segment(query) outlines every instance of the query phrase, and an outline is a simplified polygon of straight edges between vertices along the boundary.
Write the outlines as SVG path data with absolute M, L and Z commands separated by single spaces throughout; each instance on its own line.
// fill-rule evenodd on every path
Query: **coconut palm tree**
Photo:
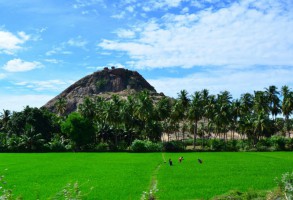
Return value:
M 248 93 L 245 93 L 241 95 L 240 100 L 240 106 L 241 104 L 240 112 L 240 116 L 247 116 L 247 115 L 252 113 L 252 111 L 254 103 L 254 98 L 252 94 Z
M 188 92 L 185 90 L 181 90 L 178 94 L 178 99 L 183 106 L 183 108 L 187 110 L 187 108 L 189 104 L 190 100 L 188 96 Z
M 292 115 L 293 109 L 293 93 L 288 86 L 283 86 L 282 89 L 282 94 L 283 98 L 282 105 L 281 110 L 282 108 L 282 112 L 285 118 L 285 128 L 289 135 L 290 138 L 290 125 L 289 120 L 291 113 Z
M 146 89 L 145 91 L 140 92 L 136 97 L 136 101 L 134 111 L 134 116 L 138 119 L 140 124 L 141 124 L 141 132 L 144 136 L 146 138 L 148 133 L 147 126 L 149 122 L 153 119 L 154 115 L 154 105 L 149 93 Z
M 214 118 L 216 103 L 216 99 L 215 95 L 210 95 L 208 98 L 208 99 L 204 108 L 204 117 L 207 118 L 207 132 L 208 136 L 210 136 L 211 128 L 213 124 L 213 123 L 212 119 Z
M 254 118 L 253 124 L 254 130 L 254 144 L 256 144 L 256 143 L 263 134 L 266 128 L 267 129 L 269 125 L 269 119 L 267 114 L 263 112 L 260 112 L 259 114 L 258 112 Z
M 83 100 L 83 103 L 78 106 L 78 110 L 81 114 L 84 117 L 91 120 L 94 119 L 95 115 L 95 113 L 94 106 L 95 108 L 94 102 L 91 98 L 87 97 Z
M 194 150 L 196 146 L 196 140 L 198 125 L 199 120 L 202 119 L 203 113 L 202 100 L 201 93 L 197 91 L 191 96 L 191 101 L 188 116 L 189 120 L 194 124 L 194 135 L 193 146 Z
M 272 85 L 273 86 L 269 86 L 269 88 L 265 88 L 265 92 L 269 102 L 269 109 L 273 118 L 274 122 L 276 117 L 280 112 L 281 114 L 281 109 L 280 100 L 279 98 L 280 92 L 278 91 L 276 86 Z
M 3 109 L 3 113 L 2 111 L 0 118 L 1 118 L 2 128 L 0 128 L 4 131 L 6 131 L 7 126 L 11 116 L 11 114 L 10 110 L 7 110 Z
M 254 113 L 256 113 L 257 114 L 262 112 L 264 114 L 269 115 L 269 109 L 270 111 L 269 102 L 269 98 L 267 97 L 265 92 L 263 91 L 254 91 L 254 106 L 253 104 Z
M 67 102 L 65 98 L 63 97 L 59 97 L 55 103 L 54 105 L 55 105 L 57 111 L 59 116 L 63 116 L 66 110 Z
M 231 117 L 230 110 L 232 96 L 229 91 L 224 91 L 219 94 L 218 94 L 216 106 L 216 111 L 215 118 L 217 130 L 218 134 L 219 134 L 222 132 L 224 136 L 224 139 L 226 142 L 227 138 L 228 127 L 231 121 Z
M 163 133 L 167 133 L 167 129 L 168 130 L 170 129 L 166 126 L 168 125 L 167 121 L 170 117 L 171 115 L 171 111 L 172 107 L 170 99 L 164 96 L 158 101 L 155 107 L 156 115 L 158 119 L 161 123 L 162 125 L 162 129 Z
M 238 126 L 238 123 L 241 111 L 241 104 L 239 100 L 237 99 L 233 101 L 232 100 L 231 108 L 231 112 L 230 110 L 232 122 L 231 124 L 232 134 L 232 138 L 234 141 L 234 134 Z

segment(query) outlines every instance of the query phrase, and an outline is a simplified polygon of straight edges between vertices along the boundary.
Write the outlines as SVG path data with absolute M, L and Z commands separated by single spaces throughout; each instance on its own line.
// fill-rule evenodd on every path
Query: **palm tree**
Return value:
M 286 132 L 287 130 L 290 138 L 290 125 L 289 120 L 291 113 L 292 115 L 293 109 L 293 92 L 291 91 L 290 90 L 288 86 L 283 86 L 282 89 L 282 94 L 283 98 L 282 105 L 281 110 L 282 108 L 282 112 L 285 118 L 285 124 Z
M 241 95 L 240 99 L 240 103 L 241 107 L 240 114 L 242 116 L 246 116 L 251 113 L 252 113 L 252 111 L 254 103 L 254 98 L 252 94 L 248 93 L 245 93 Z
M 178 99 L 186 110 L 187 106 L 188 107 L 190 100 L 188 97 L 188 92 L 185 90 L 181 90 L 178 94 Z
M 207 132 L 208 136 L 210 136 L 211 128 L 213 124 L 213 121 L 210 120 L 214 118 L 216 103 L 216 99 L 215 95 L 210 95 L 208 98 L 208 99 L 204 108 L 204 117 L 208 118 L 207 119 Z
M 139 121 L 142 129 L 141 132 L 146 138 L 148 133 L 147 127 L 147 123 L 151 121 L 153 119 L 154 111 L 154 107 L 153 102 L 148 91 L 146 90 L 141 92 L 137 95 L 134 112 L 135 118 L 136 116 Z
M 269 99 L 267 97 L 265 92 L 263 91 L 254 91 L 254 103 L 253 108 L 255 113 L 257 114 L 263 112 L 263 114 L 265 114 L 269 115 L 269 109 L 270 111 L 269 103 Z
M 254 119 L 253 123 L 254 129 L 254 143 L 255 145 L 257 140 L 258 141 L 261 135 L 262 136 L 263 136 L 264 130 L 268 128 L 268 124 L 269 120 L 267 119 L 269 119 L 267 114 L 263 112 L 260 112 L 259 114 L 258 112 Z
M 231 121 L 231 117 L 230 110 L 232 96 L 231 96 L 230 92 L 226 91 L 220 92 L 218 95 L 216 106 L 216 112 L 215 117 L 216 125 L 218 133 L 221 133 L 221 131 L 224 135 L 224 139 L 226 142 L 227 138 L 228 126 L 229 125 Z
M 66 109 L 67 103 L 66 99 L 63 97 L 59 97 L 55 103 L 54 105 L 55 105 L 57 111 L 59 116 L 61 116 L 65 113 Z
M 171 115 L 171 111 L 172 107 L 170 99 L 164 96 L 158 101 L 155 108 L 156 112 L 156 115 L 158 119 L 161 123 L 162 125 L 162 129 L 163 133 L 167 133 L 167 130 L 169 130 L 167 126 L 168 125 L 167 121 L 170 117 Z
M 92 99 L 88 97 L 86 97 L 83 101 L 83 103 L 78 106 L 78 110 L 81 114 L 84 117 L 91 120 L 95 117 L 95 112 L 94 107 L 95 107 L 94 103 Z
M 240 116 L 241 110 L 241 104 L 239 100 L 237 99 L 233 101 L 232 100 L 231 108 L 231 112 L 230 110 L 232 121 L 231 125 L 232 133 L 232 138 L 234 141 L 234 134 L 238 126 L 238 121 Z
M 11 116 L 11 114 L 10 110 L 7 110 L 3 109 L 3 113 L 2 111 L 0 118 L 1 117 L 2 126 L 2 130 L 6 131 L 7 126 Z
M 193 94 L 191 98 L 191 102 L 188 115 L 190 120 L 194 125 L 194 134 L 193 147 L 195 150 L 196 144 L 197 128 L 199 120 L 201 119 L 203 115 L 203 111 L 202 102 L 201 93 L 197 91 Z
M 207 107 L 209 103 L 209 98 L 210 98 L 209 94 L 209 90 L 205 89 L 204 89 L 201 91 L 202 105 L 204 109 L 203 114 L 203 127 L 204 125 L 203 129 L 204 131 L 202 135 L 202 140 L 203 140 L 205 133 L 205 125 L 207 125 L 209 120 L 209 115 Z M 205 120 L 207 119 L 207 124 Z
M 186 122 L 188 110 L 190 104 L 190 100 L 188 96 L 188 92 L 185 90 L 181 90 L 179 94 L 178 95 L 178 102 L 180 105 L 180 111 L 179 111 L 181 114 L 179 119 L 177 119 L 181 122 L 179 124 L 182 130 L 183 125 L 184 127 Z M 179 138 L 179 132 L 178 134 L 178 140 Z
M 280 105 L 280 101 L 279 96 L 280 92 L 278 91 L 276 86 L 272 85 L 273 86 L 269 86 L 269 88 L 265 88 L 265 92 L 267 97 L 268 97 L 269 104 L 269 108 L 274 121 L 275 121 L 276 115 L 279 115 L 277 114 L 281 113 Z
M 183 111 L 183 104 L 179 101 L 181 100 L 176 100 L 174 104 L 171 109 L 170 120 L 171 129 L 171 133 L 174 133 L 177 140 L 179 139 L 179 136 L 180 124 L 185 117 L 184 115 L 185 115 Z

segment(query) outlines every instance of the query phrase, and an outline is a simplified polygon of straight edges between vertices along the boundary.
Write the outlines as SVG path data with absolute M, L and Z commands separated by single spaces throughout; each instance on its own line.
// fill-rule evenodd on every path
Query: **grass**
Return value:
M 81 187 L 81 191 L 87 193 L 91 187 L 95 187 L 88 195 L 86 199 L 140 199 L 141 194 L 150 185 L 150 177 L 153 171 L 161 160 L 161 154 L 139 154 L 117 153 L 56 153 L 58 154 L 51 153 L 47 154 L 0 154 L 0 174 L 3 170 L 7 183 L 7 187 L 12 188 L 17 197 L 20 195 L 26 200 L 41 199 L 47 199 L 52 197 L 68 184 L 77 181 Z M 9 169 L 6 171 L 3 169 Z
M 163 165 L 158 176 L 158 187 L 160 191 L 157 196 L 161 199 L 207 199 L 227 192 L 233 190 L 247 191 L 251 189 L 254 190 L 264 190 L 273 189 L 276 185 L 275 178 L 280 177 L 285 172 L 291 172 L 293 169 L 293 152 L 267 152 L 263 153 L 259 152 L 255 153 L 241 152 L 235 153 L 205 153 L 165 154 L 166 159 L 171 158 L 174 162 L 174 166 Z M 185 156 L 183 162 L 179 163 L 177 159 L 181 156 Z M 199 157 L 204 162 L 200 165 L 197 160 Z
M 293 171 L 293 152 L 278 152 L 254 153 L 240 152 L 238 153 L 164 153 L 166 160 L 172 158 L 174 166 L 170 167 L 167 163 L 163 163 L 161 153 L 147 153 L 143 154 L 129 153 L 57 153 L 35 154 L 0 154 L 0 175 L 4 173 L 7 183 L 7 187 L 13 189 L 13 193 L 17 196 L 21 195 L 24 200 L 37 199 L 46 199 L 51 198 L 65 187 L 69 183 L 73 183 L 78 180 L 82 193 L 88 193 L 91 187 L 94 187 L 85 199 L 140 199 L 142 193 L 150 188 L 154 177 L 157 179 L 157 188 L 160 190 L 155 194 L 160 200 L 185 199 L 208 199 L 214 196 L 226 193 L 231 190 L 235 190 L 246 191 L 250 189 L 261 190 L 267 190 L 276 187 L 275 177 L 281 177 L 281 174 Z M 179 164 L 178 159 L 182 155 L 184 158 L 183 162 Z M 197 162 L 198 157 L 203 160 L 203 165 Z

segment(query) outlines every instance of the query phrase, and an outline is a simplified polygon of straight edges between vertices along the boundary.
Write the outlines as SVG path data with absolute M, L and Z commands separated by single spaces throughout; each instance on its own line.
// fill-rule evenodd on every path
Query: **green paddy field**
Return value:
M 208 199 L 216 195 L 219 195 L 235 189 L 242 191 L 246 191 L 250 189 L 263 190 L 273 189 L 276 185 L 275 178 L 281 176 L 284 172 L 293 172 L 293 152 L 256 152 L 250 153 L 246 152 L 224 153 L 200 153 L 194 152 L 192 153 L 80 153 L 43 153 L 35 154 L 31 153 L 27 154 L 23 153 L 19 154 L 7 153 L 0 154 L 0 175 L 4 175 L 6 183 L 4 187 L 12 189 L 15 196 L 22 196 L 24 200 L 45 199 L 51 199 L 69 183 L 78 182 L 82 193 L 86 194 L 86 199 L 102 199 L 100 200 L 128 199 L 139 200 L 144 192 L 156 185 L 157 190 L 156 197 L 161 200 L 182 199 Z M 173 166 L 169 166 L 168 162 L 165 163 L 170 157 L 173 161 Z M 183 162 L 179 164 L 178 159 L 182 155 L 184 158 Z M 203 163 L 199 165 L 197 158 L 203 159 Z

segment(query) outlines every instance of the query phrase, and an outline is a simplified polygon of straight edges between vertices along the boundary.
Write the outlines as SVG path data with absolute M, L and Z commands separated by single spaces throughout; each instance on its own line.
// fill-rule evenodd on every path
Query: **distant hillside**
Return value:
M 126 96 L 130 94 L 144 90 L 149 90 L 153 96 L 161 96 L 164 94 L 157 94 L 155 88 L 148 83 L 138 72 L 125 69 L 121 68 L 116 68 L 112 67 L 111 69 L 105 67 L 103 71 L 98 71 L 79 80 L 70 86 L 61 93 L 47 103 L 43 107 L 49 108 L 48 109 L 53 112 L 57 112 L 56 111 L 55 105 L 58 99 L 64 98 L 66 102 L 66 108 L 65 113 L 67 114 L 76 110 L 78 106 L 78 104 L 82 103 L 84 98 L 88 96 L 88 97 L 101 96 L 108 98 L 114 94 L 121 96 Z

